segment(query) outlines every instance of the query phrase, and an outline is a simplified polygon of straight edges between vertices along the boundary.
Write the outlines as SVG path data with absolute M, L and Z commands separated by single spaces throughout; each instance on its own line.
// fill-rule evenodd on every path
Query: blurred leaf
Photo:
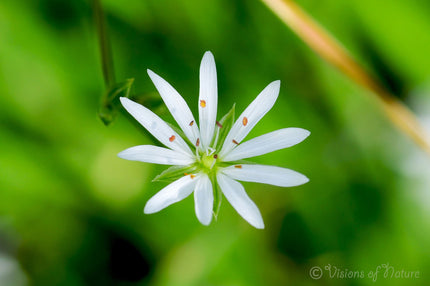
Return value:
M 118 110 L 118 102 L 119 97 L 129 97 L 131 87 L 134 81 L 134 77 L 123 82 L 116 84 L 112 87 L 106 91 L 105 95 L 98 114 L 100 118 L 106 126 L 110 124 L 115 118 L 117 114 Z

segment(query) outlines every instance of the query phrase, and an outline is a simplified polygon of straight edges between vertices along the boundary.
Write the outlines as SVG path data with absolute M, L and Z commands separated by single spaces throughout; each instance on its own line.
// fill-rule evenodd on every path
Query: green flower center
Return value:
M 208 172 L 210 172 L 215 165 L 216 163 L 216 159 L 215 159 L 213 154 L 208 155 L 204 154 L 202 154 L 201 159 L 201 165 L 204 170 Z

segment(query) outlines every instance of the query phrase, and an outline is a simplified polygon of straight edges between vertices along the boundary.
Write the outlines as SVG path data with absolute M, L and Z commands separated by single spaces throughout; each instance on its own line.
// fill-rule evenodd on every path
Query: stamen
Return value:
M 217 150 L 211 147 L 208 147 L 206 153 L 207 156 L 209 156 L 215 152 Z
M 215 158 L 213 159 L 217 159 L 218 157 L 218 155 L 216 153 L 213 157 Z
M 196 144 L 195 143 L 196 147 L 198 147 L 200 143 L 199 137 L 198 139 L 197 137 Z
M 189 125 L 190 126 L 192 126 L 194 124 L 194 120 L 190 122 Z
M 207 107 L 206 106 L 206 101 L 204 100 L 200 100 L 200 106 L 203 108 Z
M 241 169 L 242 167 L 242 165 L 236 165 L 233 167 Z
M 232 142 L 237 145 L 239 145 L 239 143 L 235 140 L 233 138 Z
M 246 126 L 248 122 L 248 121 L 247 117 L 243 117 L 242 124 L 243 122 L 243 126 Z
M 216 121 L 216 125 L 220 128 L 222 128 L 223 127 L 221 123 L 218 121 Z
M 173 142 L 175 139 L 175 135 L 172 135 L 169 139 L 170 142 Z
M 196 176 L 194 174 L 184 173 L 184 176 L 188 176 L 189 175 L 191 179 L 194 179 Z

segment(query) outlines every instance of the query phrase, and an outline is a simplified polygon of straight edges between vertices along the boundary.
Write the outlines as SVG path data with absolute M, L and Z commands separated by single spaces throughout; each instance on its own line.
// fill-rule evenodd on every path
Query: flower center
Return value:
M 201 164 L 204 169 L 208 172 L 213 168 L 216 162 L 216 159 L 213 154 L 208 155 L 204 154 L 202 154 L 201 159 Z

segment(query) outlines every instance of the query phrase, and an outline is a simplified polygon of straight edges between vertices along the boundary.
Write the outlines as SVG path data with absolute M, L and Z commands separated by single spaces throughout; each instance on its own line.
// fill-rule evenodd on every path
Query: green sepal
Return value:
M 196 166 L 171 166 L 153 179 L 152 182 L 160 181 L 167 182 L 171 182 L 176 180 L 182 177 L 186 174 L 190 174 L 195 172 L 197 168 Z
M 214 148 L 216 149 L 216 153 L 220 151 L 229 132 L 234 123 L 235 119 L 235 104 L 233 104 L 232 108 L 225 114 L 219 122 L 219 124 L 223 127 L 220 127 L 217 123 L 215 133 L 216 134 L 215 139 L 215 144 Z
M 222 201 L 222 192 L 216 180 L 215 181 L 215 176 L 212 176 L 211 179 L 214 191 L 214 204 L 213 215 L 215 220 L 217 220 L 217 219 L 220 209 Z
M 103 97 L 99 111 L 98 115 L 102 121 L 106 126 L 110 124 L 116 118 L 118 111 L 119 101 L 119 97 L 129 97 L 130 91 L 134 81 L 134 77 L 123 82 L 114 85 L 106 91 Z

